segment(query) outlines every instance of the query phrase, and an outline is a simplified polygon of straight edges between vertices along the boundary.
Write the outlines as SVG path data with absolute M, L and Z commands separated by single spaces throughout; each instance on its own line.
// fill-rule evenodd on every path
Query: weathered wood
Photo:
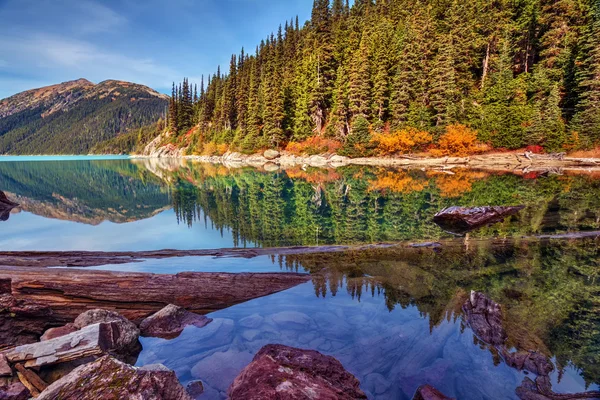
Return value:
M 44 391 L 49 385 L 41 379 L 34 371 L 27 369 L 21 364 L 15 364 L 15 368 L 19 374 L 20 373 L 22 377 L 26 379 L 32 386 L 40 392 Z M 28 385 L 23 384 L 26 386 Z
M 213 273 L 195 272 L 172 275 L 67 269 L 58 270 L 42 268 L 4 267 L 0 265 L 0 278 L 12 277 L 12 289 L 15 297 L 47 306 L 52 310 L 52 318 L 57 322 L 68 323 L 87 310 L 97 308 L 116 311 L 128 319 L 137 322 L 171 304 L 183 307 L 192 312 L 203 314 L 229 307 L 233 305 L 288 289 L 311 279 L 307 274 L 285 273 Z
M 27 377 L 20 372 L 17 372 L 17 376 L 20 382 L 28 389 L 30 393 L 33 398 L 37 398 L 40 394 L 41 393 L 32 383 L 27 380 Z
M 112 348 L 114 343 L 113 332 L 113 323 L 102 323 L 89 326 L 68 335 L 42 342 L 19 346 L 13 349 L 3 352 L 7 359 L 12 363 L 24 363 L 25 368 L 31 368 L 71 361 L 87 357 L 100 355 Z

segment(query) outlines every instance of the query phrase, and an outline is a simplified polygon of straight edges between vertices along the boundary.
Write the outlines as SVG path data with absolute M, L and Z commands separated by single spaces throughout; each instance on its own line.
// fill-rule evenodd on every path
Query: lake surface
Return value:
M 517 399 L 515 389 L 527 375 L 507 365 L 494 348 L 478 340 L 466 322 L 461 307 L 471 290 L 481 291 L 502 306 L 510 349 L 538 351 L 551 358 L 556 367 L 551 376 L 555 392 L 597 391 L 600 380 L 600 257 L 600 240 L 594 238 L 566 240 L 522 239 L 537 235 L 600 230 L 600 177 L 587 174 L 574 175 L 489 173 L 464 170 L 442 171 L 402 170 L 351 167 L 334 170 L 301 169 L 273 172 L 173 161 L 71 158 L 48 161 L 14 158 L 0 162 L 0 189 L 21 205 L 0 224 L 0 250 L 138 250 L 374 243 L 404 241 L 444 241 L 441 248 L 394 247 L 355 252 L 256 257 L 252 259 L 189 257 L 98 267 L 102 269 L 174 274 L 182 271 L 275 272 L 295 271 L 314 275 L 312 282 L 210 314 L 214 321 L 203 329 L 189 327 L 176 340 L 144 339 L 138 365 L 160 362 L 175 370 L 183 383 L 200 378 L 206 386 L 205 399 L 222 399 L 229 384 L 264 344 L 279 343 L 316 350 L 335 357 L 360 380 L 362 389 L 373 399 L 410 399 L 418 386 L 428 383 L 457 399 Z M 470 233 L 467 239 L 447 234 L 430 221 L 435 213 L 448 205 L 522 205 L 525 210 L 501 223 Z

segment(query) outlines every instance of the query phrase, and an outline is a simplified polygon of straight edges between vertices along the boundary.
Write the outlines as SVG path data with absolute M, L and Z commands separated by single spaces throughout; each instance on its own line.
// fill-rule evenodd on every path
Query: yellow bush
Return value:
M 439 144 L 439 150 L 431 153 L 442 155 L 451 156 L 465 156 L 479 152 L 480 148 L 477 141 L 477 135 L 476 131 L 469 128 L 464 125 L 458 124 L 446 126 L 446 132 L 440 137 Z
M 213 142 L 207 142 L 209 143 L 205 143 L 202 150 L 202 155 L 209 156 L 210 156 L 214 155 L 217 151 L 217 145 Z
M 407 153 L 422 149 L 427 145 L 431 143 L 433 139 L 431 135 L 427 132 L 412 128 L 406 128 L 401 130 L 390 133 L 375 134 L 373 139 L 377 144 L 377 150 L 382 155 L 392 155 L 398 153 Z

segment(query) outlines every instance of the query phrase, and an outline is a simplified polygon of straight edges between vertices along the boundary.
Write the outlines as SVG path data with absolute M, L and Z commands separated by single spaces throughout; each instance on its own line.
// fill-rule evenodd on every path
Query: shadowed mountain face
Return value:
M 23 92 L 0 101 L 0 153 L 11 154 L 85 154 L 96 144 L 116 136 L 121 133 L 153 123 L 163 114 L 169 98 L 143 85 L 119 81 L 105 81 L 96 85 L 84 79 L 78 80 Z

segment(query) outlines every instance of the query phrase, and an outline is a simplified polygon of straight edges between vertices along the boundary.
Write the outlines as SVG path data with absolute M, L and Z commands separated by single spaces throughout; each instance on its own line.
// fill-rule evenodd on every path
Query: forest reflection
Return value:
M 428 318 L 432 331 L 445 321 L 464 319 L 462 307 L 472 290 L 483 291 L 494 301 L 501 304 L 504 316 L 504 327 L 508 335 L 507 347 L 519 350 L 540 352 L 548 357 L 555 357 L 558 371 L 572 365 L 579 370 L 587 385 L 600 383 L 600 333 L 597 328 L 600 323 L 600 284 L 598 262 L 600 254 L 600 238 L 588 238 L 569 240 L 473 240 L 467 245 L 461 240 L 443 243 L 441 248 L 416 248 L 403 245 L 340 253 L 305 254 L 273 258 L 286 271 L 309 271 L 313 276 L 315 295 L 319 297 L 335 296 L 340 290 L 345 290 L 359 303 L 364 296 L 384 296 L 388 310 L 416 306 L 423 318 Z M 489 349 L 500 362 L 499 356 L 494 348 L 483 343 L 478 344 Z

